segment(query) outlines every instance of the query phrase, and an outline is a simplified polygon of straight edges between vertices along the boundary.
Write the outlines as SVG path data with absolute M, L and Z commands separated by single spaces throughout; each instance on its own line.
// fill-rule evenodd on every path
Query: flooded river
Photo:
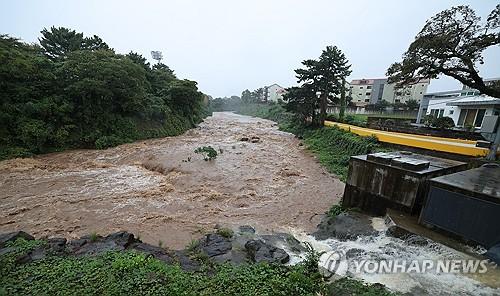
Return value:
M 314 230 L 322 214 L 333 204 L 340 200 L 344 184 L 326 172 L 291 134 L 279 131 L 275 123 L 267 120 L 227 113 L 215 113 L 198 127 L 180 136 L 132 143 L 105 150 L 76 150 L 39 156 L 32 159 L 16 159 L 0 162 L 0 232 L 23 230 L 38 236 L 62 236 L 73 238 L 94 232 L 105 234 L 124 229 L 140 236 L 143 241 L 180 249 L 205 232 L 213 229 L 216 224 L 231 227 L 244 224 L 252 225 L 260 231 L 281 231 L 290 227 L 306 232 Z M 217 159 L 209 162 L 193 152 L 197 147 L 210 145 L 220 152 Z M 259 142 L 239 141 L 243 137 L 259 137 Z

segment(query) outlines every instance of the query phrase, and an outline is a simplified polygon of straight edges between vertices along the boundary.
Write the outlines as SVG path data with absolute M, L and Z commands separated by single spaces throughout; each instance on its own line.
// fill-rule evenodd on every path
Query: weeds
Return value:
M 232 230 L 228 228 L 221 228 L 217 230 L 217 234 L 218 234 L 224 237 L 229 239 L 233 237 L 234 233 L 233 230 Z
M 332 218 L 334 218 L 340 214 L 346 211 L 346 210 L 342 205 L 338 204 L 336 205 L 332 205 L 327 213 L 328 216 Z
M 92 242 L 96 242 L 98 240 L 99 236 L 96 232 L 92 232 L 90 235 L 90 241 Z

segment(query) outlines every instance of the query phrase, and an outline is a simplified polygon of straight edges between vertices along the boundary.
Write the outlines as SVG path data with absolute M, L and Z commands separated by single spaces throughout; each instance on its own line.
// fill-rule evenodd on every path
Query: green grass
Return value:
M 291 266 L 270 265 L 265 263 L 236 265 L 224 264 L 215 264 L 204 259 L 205 264 L 200 272 L 185 272 L 177 265 L 168 265 L 150 256 L 133 251 L 112 251 L 93 257 L 86 256 L 78 257 L 72 256 L 48 255 L 43 259 L 22 264 L 18 259 L 31 250 L 45 246 L 47 242 L 39 240 L 31 241 L 20 239 L 7 244 L 11 251 L 0 255 L 0 295 L 194 295 L 329 295 L 394 295 L 379 286 L 368 285 L 356 280 L 347 279 L 329 283 L 325 282 L 318 270 L 318 261 L 320 254 L 310 247 L 305 260 L 297 265 Z
M 320 163 L 326 167 L 328 171 L 337 175 L 342 181 L 346 181 L 349 163 L 349 158 L 354 155 L 366 154 L 384 150 L 379 144 L 375 137 L 361 137 L 346 131 L 339 129 L 335 127 L 312 130 L 304 133 L 304 141 L 307 146 L 317 157 Z
M 331 284 L 327 288 L 327 295 L 336 296 L 349 296 L 353 295 L 364 296 L 394 296 L 399 294 L 388 291 L 384 286 L 375 284 L 367 284 L 357 280 L 350 278 L 346 277 L 338 280 Z
M 25 264 L 16 264 L 16 258 L 21 254 L 43 243 L 41 241 L 19 241 L 13 244 L 17 250 L 0 256 L 0 295 L 315 295 L 326 288 L 319 272 L 308 268 L 311 264 L 300 264 L 293 266 L 282 266 L 263 264 L 247 264 L 235 266 L 227 265 L 214 265 L 210 272 L 204 271 L 195 273 L 182 271 L 179 266 L 166 264 L 149 256 L 134 252 L 110 252 L 95 257 L 49 256 L 44 259 Z
M 221 235 L 221 236 L 229 239 L 233 237 L 234 233 L 232 229 L 226 228 L 221 228 L 217 230 L 217 234 Z

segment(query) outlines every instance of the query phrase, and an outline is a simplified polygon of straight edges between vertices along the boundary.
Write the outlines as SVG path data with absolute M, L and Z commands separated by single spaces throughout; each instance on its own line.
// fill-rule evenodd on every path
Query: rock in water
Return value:
M 125 231 L 121 231 L 119 232 L 113 233 L 108 235 L 105 239 L 114 241 L 116 244 L 126 248 L 131 244 L 138 241 L 139 240 L 135 239 L 134 235 Z
M 287 263 L 290 259 L 288 254 L 282 249 L 275 247 L 260 240 L 249 240 L 245 245 L 245 247 L 248 252 L 250 259 L 255 262 L 281 263 L 282 264 Z
M 375 235 L 377 232 L 372 226 L 371 217 L 357 212 L 346 212 L 340 214 L 333 218 L 328 216 L 325 217 L 318 226 L 318 230 L 312 235 L 317 239 L 322 240 L 335 237 L 340 240 L 353 240 L 361 236 Z
M 239 232 L 241 233 L 245 233 L 254 234 L 256 232 L 254 228 L 252 226 L 248 225 L 241 225 L 243 226 L 239 226 Z
M 497 244 L 489 249 L 486 253 L 485 256 L 495 262 L 495 263 L 500 265 L 500 244 Z
M 232 245 L 230 240 L 218 234 L 207 234 L 205 239 L 201 241 L 201 249 L 210 257 L 222 255 L 228 253 L 232 249 Z

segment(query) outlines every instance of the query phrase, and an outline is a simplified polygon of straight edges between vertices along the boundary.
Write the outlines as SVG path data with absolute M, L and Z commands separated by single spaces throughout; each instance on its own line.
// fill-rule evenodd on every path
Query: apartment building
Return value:
M 387 83 L 387 78 L 380 78 L 376 79 L 360 79 L 352 80 L 350 89 L 351 91 L 352 102 L 357 106 L 365 106 L 369 104 L 376 104 L 379 100 L 384 100 L 390 103 L 404 103 L 411 99 L 420 102 L 427 90 L 430 80 L 428 79 L 421 79 L 417 82 L 401 88 L 396 87 L 396 85 Z
M 283 96 L 286 92 L 285 88 L 282 87 L 277 84 L 272 84 L 272 85 L 264 87 L 264 92 L 265 100 L 263 101 L 272 102 L 276 102 L 283 99 Z

